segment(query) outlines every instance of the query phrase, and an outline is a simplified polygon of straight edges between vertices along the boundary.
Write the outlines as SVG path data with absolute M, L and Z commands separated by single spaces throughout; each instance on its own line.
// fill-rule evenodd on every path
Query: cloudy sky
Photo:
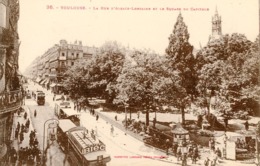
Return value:
M 190 35 L 190 42 L 195 48 L 199 48 L 199 45 L 205 46 L 211 33 L 211 19 L 217 9 L 222 18 L 222 30 L 223 34 L 240 33 L 246 35 L 249 40 L 254 41 L 259 31 L 259 8 L 258 0 L 165 0 L 161 1 L 155 0 L 20 0 L 20 9 L 19 32 L 21 44 L 20 49 L 20 69 L 23 73 L 26 68 L 37 56 L 41 55 L 47 50 L 62 39 L 66 39 L 70 44 L 77 40 L 81 40 L 83 45 L 100 47 L 105 41 L 115 40 L 123 45 L 132 48 L 148 48 L 163 55 L 168 44 L 168 38 L 172 31 L 178 15 L 180 11 L 175 8 L 181 9 L 181 13 L 188 28 Z M 85 8 L 85 10 L 79 9 L 61 9 L 65 7 L 72 7 Z M 151 8 L 151 10 L 132 10 L 137 8 Z M 129 10 L 115 10 L 116 6 L 118 8 L 129 8 Z M 204 9 L 203 11 L 190 9 L 200 8 Z M 102 7 L 110 10 L 101 10 Z M 170 8 L 176 10 L 166 10 Z M 49 9 L 52 5 L 53 9 Z

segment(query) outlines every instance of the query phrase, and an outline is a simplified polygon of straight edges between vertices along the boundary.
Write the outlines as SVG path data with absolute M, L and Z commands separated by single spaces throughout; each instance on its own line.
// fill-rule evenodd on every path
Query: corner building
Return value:
M 18 25 L 19 15 L 19 0 L 0 0 L 0 166 L 7 160 L 7 153 L 10 148 L 12 141 L 13 117 L 15 112 L 20 109 L 23 103 L 24 95 L 24 91 L 23 86 L 21 82 L 22 76 L 18 73 L 19 64 L 18 66 L 19 48 L 19 37 L 17 29 Z
M 97 53 L 98 49 L 94 47 L 83 46 L 81 41 L 76 41 L 72 44 L 67 42 L 66 40 L 60 40 L 59 44 L 55 44 L 54 46 L 50 48 L 42 55 L 37 57 L 27 69 L 27 75 L 29 76 L 38 83 L 48 89 L 50 89 L 55 93 L 59 93 L 62 89 L 63 91 L 63 87 L 62 83 L 61 83 L 65 76 L 64 75 L 66 69 L 74 65 L 76 60 L 84 58 L 85 59 L 89 59 L 94 55 Z

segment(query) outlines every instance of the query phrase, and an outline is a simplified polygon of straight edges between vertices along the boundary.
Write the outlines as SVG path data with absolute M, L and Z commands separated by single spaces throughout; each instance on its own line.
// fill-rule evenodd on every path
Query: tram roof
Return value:
M 71 108 L 62 108 L 62 111 L 68 116 L 80 115 L 81 114 L 77 112 Z
M 76 127 L 76 126 L 71 120 L 67 119 L 60 119 L 59 122 L 59 126 L 63 132 L 66 132 L 70 129 L 74 127 Z
M 79 131 L 75 131 L 71 132 L 71 133 L 77 142 L 78 142 L 79 146 L 83 148 L 83 149 L 90 146 L 91 145 L 98 144 L 100 143 L 98 138 L 94 139 L 91 135 L 90 133 L 86 134 L 85 138 L 84 135 L 84 131 L 78 130 Z

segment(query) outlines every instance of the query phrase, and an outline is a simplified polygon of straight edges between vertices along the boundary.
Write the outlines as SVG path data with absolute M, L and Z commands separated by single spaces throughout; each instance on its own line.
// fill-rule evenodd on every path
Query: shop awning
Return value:
M 39 82 L 39 84 L 43 84 L 44 80 L 45 79 L 41 79 Z
M 40 83 L 41 85 L 45 84 L 46 80 L 47 79 L 43 79 Z
M 53 83 L 49 86 L 52 87 L 54 87 L 58 84 L 54 83 Z
M 63 86 L 63 84 L 57 84 L 57 86 Z
M 41 80 L 41 78 L 37 77 L 36 81 L 38 84 Z
M 51 81 L 49 79 L 46 79 L 45 85 L 46 85 Z

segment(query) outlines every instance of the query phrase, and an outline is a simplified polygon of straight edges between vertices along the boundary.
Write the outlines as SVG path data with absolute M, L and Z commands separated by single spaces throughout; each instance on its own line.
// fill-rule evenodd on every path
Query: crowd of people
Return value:
M 24 119 L 19 121 L 18 121 L 16 126 L 15 129 L 14 139 L 17 140 L 18 146 L 18 147 L 17 151 L 13 145 L 8 152 L 8 161 L 9 161 L 11 165 L 15 166 L 16 165 L 20 166 L 25 165 L 41 165 L 41 152 L 39 148 L 39 143 L 36 137 L 36 130 L 31 130 L 30 134 L 29 135 L 29 145 L 25 146 L 26 145 L 23 145 L 24 138 L 24 134 L 29 132 L 31 123 L 27 113 L 26 110 L 23 114 L 23 116 L 24 117 L 20 116 L 21 112 L 22 111 L 18 110 L 17 114 L 19 118 L 23 118 Z

